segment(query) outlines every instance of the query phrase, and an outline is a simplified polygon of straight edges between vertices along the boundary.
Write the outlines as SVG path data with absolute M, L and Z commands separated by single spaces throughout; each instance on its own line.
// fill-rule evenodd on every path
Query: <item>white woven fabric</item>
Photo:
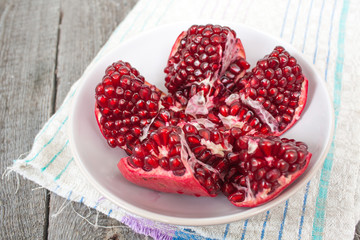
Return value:
M 360 218 L 360 186 L 359 182 L 360 156 L 360 107 L 360 85 L 358 68 L 360 47 L 358 43 L 360 39 L 357 24 L 360 20 L 360 5 L 359 1 L 337 0 L 322 1 L 316 0 L 261 1 L 247 0 L 184 0 L 180 1 L 168 0 L 141 0 L 126 18 L 116 29 L 113 34 L 89 67 L 108 51 L 123 41 L 144 31 L 160 25 L 182 20 L 210 19 L 215 24 L 217 19 L 245 24 L 290 42 L 312 62 L 326 82 L 334 103 L 336 119 L 336 127 L 333 144 L 323 167 L 309 183 L 309 184 L 283 204 L 249 219 L 225 225 L 198 227 L 185 227 L 163 224 L 129 215 L 99 194 L 79 173 L 68 144 L 68 115 L 72 100 L 77 88 L 77 83 L 73 86 L 61 107 L 45 125 L 36 137 L 30 154 L 24 159 L 16 160 L 10 168 L 25 177 L 69 200 L 81 202 L 129 225 L 136 231 L 149 235 L 157 239 L 201 239 L 205 238 L 226 239 L 353 239 L 355 226 Z

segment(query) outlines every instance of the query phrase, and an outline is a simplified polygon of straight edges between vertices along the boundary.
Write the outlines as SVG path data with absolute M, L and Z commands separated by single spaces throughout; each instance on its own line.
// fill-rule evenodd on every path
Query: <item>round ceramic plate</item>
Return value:
M 290 45 L 278 39 L 242 25 L 216 22 L 219 24 L 226 25 L 234 29 L 244 45 L 248 61 L 254 66 L 256 61 L 272 51 L 275 46 L 280 45 L 284 46 L 292 55 L 296 57 L 309 81 L 308 101 L 300 120 L 283 136 L 302 141 L 308 144 L 309 150 L 313 154 L 308 168 L 302 176 L 276 198 L 265 204 L 252 208 L 240 208 L 233 206 L 223 195 L 213 198 L 188 196 L 158 192 L 134 185 L 123 178 L 116 165 L 121 157 L 127 156 L 123 150 L 110 148 L 101 134 L 98 128 L 94 113 L 95 98 L 94 93 L 95 86 L 100 82 L 107 66 L 118 60 L 130 62 L 148 81 L 165 91 L 163 70 L 166 64 L 170 51 L 175 40 L 181 31 L 188 29 L 193 24 L 187 23 L 182 23 L 164 26 L 147 32 L 120 45 L 98 61 L 85 75 L 75 97 L 70 118 L 70 145 L 78 165 L 90 183 L 104 196 L 122 208 L 134 214 L 154 220 L 172 224 L 187 225 L 209 225 L 226 223 L 246 218 L 267 210 L 287 199 L 305 185 L 321 166 L 327 154 L 332 137 L 334 116 L 331 102 L 324 82 L 309 63 Z

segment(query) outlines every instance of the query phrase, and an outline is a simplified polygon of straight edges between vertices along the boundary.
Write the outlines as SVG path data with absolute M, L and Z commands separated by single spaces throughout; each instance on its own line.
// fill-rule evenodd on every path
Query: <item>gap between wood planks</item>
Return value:
M 53 85 L 53 89 L 51 99 L 51 106 L 50 115 L 52 115 L 55 113 L 56 109 L 57 86 L 57 72 L 58 62 L 59 46 L 60 40 L 61 28 L 63 13 L 60 5 L 60 11 L 59 16 L 57 33 L 56 40 L 55 61 L 54 70 Z M 51 196 L 49 190 L 46 190 L 45 211 L 44 230 L 43 239 L 46 240 L 48 239 L 49 230 L 50 204 L 50 200 Z

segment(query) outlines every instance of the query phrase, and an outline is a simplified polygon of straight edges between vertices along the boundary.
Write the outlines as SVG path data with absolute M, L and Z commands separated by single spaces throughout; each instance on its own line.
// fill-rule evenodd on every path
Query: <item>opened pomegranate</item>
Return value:
M 163 192 L 178 193 L 200 196 L 216 196 L 219 189 L 223 192 L 234 205 L 242 207 L 253 207 L 268 201 L 275 197 L 305 171 L 312 155 L 307 150 L 306 144 L 290 139 L 271 136 L 265 137 L 241 136 L 237 138 L 233 138 L 227 133 L 214 129 L 207 129 L 202 124 L 182 123 L 177 126 L 170 126 L 162 127 L 151 133 L 148 140 L 134 148 L 133 154 L 120 160 L 118 166 L 124 177 L 135 184 Z
M 231 87 L 230 81 L 236 81 L 242 77 L 249 66 L 245 59 L 245 52 L 242 44 L 239 38 L 236 38 L 236 33 L 230 28 L 221 26 L 208 24 L 209 25 L 193 25 L 186 31 L 182 32 L 176 40 L 170 54 L 167 66 L 165 70 L 166 75 L 165 80 L 165 85 L 170 93 L 182 96 L 191 102 L 186 112 L 193 115 L 200 114 L 207 114 L 209 109 L 217 105 L 213 98 L 220 94 L 224 87 Z
M 282 134 L 294 125 L 299 118 L 306 104 L 308 88 L 308 81 L 302 72 L 302 69 L 295 58 L 288 53 L 283 47 L 277 45 L 271 53 L 258 61 L 255 67 L 240 80 L 235 87 L 234 92 L 239 90 L 239 97 L 244 104 L 250 107 L 257 112 L 258 117 L 270 127 L 272 134 L 278 136 Z
M 241 207 L 253 207 L 268 201 L 275 197 L 303 173 L 308 166 L 311 156 L 307 149 L 307 145 L 301 142 L 297 142 L 291 139 L 275 137 L 263 137 L 244 136 L 237 139 L 233 144 L 234 148 L 233 150 L 239 154 L 239 161 L 230 166 L 222 186 L 222 191 L 234 205 Z
M 118 61 L 109 66 L 106 70 L 102 82 L 97 85 L 95 91 L 96 102 L 95 111 L 96 118 L 100 129 L 102 133 L 111 147 L 119 146 L 130 154 L 134 145 L 140 143 L 140 137 L 148 135 L 144 131 L 154 117 L 157 116 L 159 109 L 159 102 L 162 95 L 162 92 L 152 85 L 146 82 L 136 69 L 126 62 Z
M 220 188 L 220 171 L 206 162 L 221 160 L 219 153 L 212 154 L 213 149 L 208 148 L 209 144 L 217 145 L 212 140 L 209 133 L 209 140 L 202 139 L 196 128 L 190 124 L 185 124 L 182 128 L 178 126 L 174 126 L 162 127 L 150 134 L 149 139 L 142 144 L 136 146 L 131 156 L 121 159 L 118 166 L 124 177 L 135 184 L 163 192 L 178 193 L 199 196 L 216 196 Z
M 186 31 L 182 32 L 176 40 L 171 51 L 165 72 L 167 75 L 165 79 L 165 85 L 169 91 L 171 93 L 188 88 L 195 84 L 209 90 L 210 84 L 222 75 L 233 62 L 235 63 L 233 67 L 237 66 L 235 72 L 239 68 L 238 73 L 243 66 L 239 60 L 245 58 L 245 52 L 239 38 L 236 38 L 236 33 L 230 28 L 217 25 L 193 25 Z
M 169 92 L 167 95 L 149 83 L 128 63 L 121 61 L 114 63 L 108 67 L 102 80 L 95 89 L 96 103 L 95 112 L 100 130 L 111 147 L 119 147 L 125 150 L 129 156 L 121 159 L 118 164 L 118 168 L 126 179 L 141 186 L 164 192 L 215 197 L 220 191 L 237 207 L 252 207 L 267 202 L 279 194 L 305 171 L 312 156 L 305 143 L 283 138 L 277 137 L 289 129 L 300 117 L 306 103 L 308 82 L 295 58 L 282 47 L 278 46 L 268 55 L 261 59 L 251 71 L 246 72 L 250 67 L 245 58 L 245 53 L 242 43 L 233 30 L 227 27 L 209 25 L 194 25 L 180 34 L 172 48 L 166 68 L 165 85 Z

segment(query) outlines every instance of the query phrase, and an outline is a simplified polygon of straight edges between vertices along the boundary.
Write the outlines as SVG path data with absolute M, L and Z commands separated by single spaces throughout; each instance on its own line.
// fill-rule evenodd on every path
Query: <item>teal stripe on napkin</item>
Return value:
M 312 233 L 313 239 L 323 239 L 323 228 L 324 228 L 327 194 L 331 173 L 331 171 L 334 159 L 334 151 L 335 143 L 334 143 L 338 117 L 340 108 L 341 98 L 342 78 L 344 58 L 345 40 L 346 24 L 347 16 L 349 8 L 349 0 L 344 0 L 344 1 L 340 18 L 339 31 L 337 49 L 338 47 L 338 53 L 336 61 L 335 81 L 334 92 L 334 98 L 335 120 L 335 127 L 333 139 L 330 150 L 325 160 L 321 173 L 319 188 L 319 192 L 316 201 L 316 208 L 315 217 L 313 225 L 313 229 Z

